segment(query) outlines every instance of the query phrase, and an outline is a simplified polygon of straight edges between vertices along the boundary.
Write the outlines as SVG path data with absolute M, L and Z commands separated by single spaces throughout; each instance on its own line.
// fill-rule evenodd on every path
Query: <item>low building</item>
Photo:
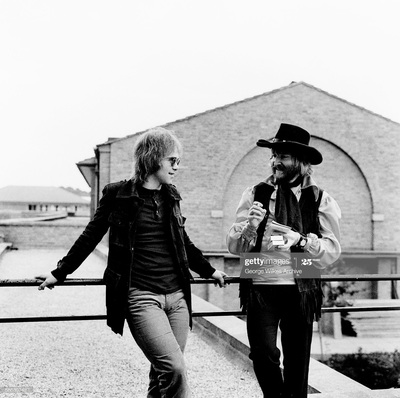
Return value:
M 25 214 L 29 213 L 33 214 L 55 212 L 65 212 L 71 215 L 77 215 L 88 216 L 90 208 L 90 201 L 89 197 L 85 198 L 61 188 L 57 187 L 31 186 L 7 186 L 0 189 L 0 209 L 3 213 L 8 211 L 12 214 L 18 212 Z

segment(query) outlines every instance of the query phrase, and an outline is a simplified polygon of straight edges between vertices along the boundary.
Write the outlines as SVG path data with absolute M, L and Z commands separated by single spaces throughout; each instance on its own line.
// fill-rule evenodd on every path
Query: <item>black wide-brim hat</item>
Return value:
M 257 146 L 270 148 L 279 151 L 281 150 L 296 154 L 303 158 L 312 165 L 317 165 L 322 163 L 323 158 L 321 153 L 315 148 L 309 145 L 311 136 L 307 131 L 300 127 L 290 124 L 282 123 L 274 138 L 267 140 L 261 139 L 257 141 Z

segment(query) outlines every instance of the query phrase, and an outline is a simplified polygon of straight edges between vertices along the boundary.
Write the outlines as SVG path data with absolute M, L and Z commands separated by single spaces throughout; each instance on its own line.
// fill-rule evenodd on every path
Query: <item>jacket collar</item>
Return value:
M 164 184 L 162 187 L 168 194 L 171 197 L 175 200 L 179 201 L 183 200 L 182 199 L 177 189 L 174 185 L 170 184 Z
M 116 196 L 118 198 L 126 199 L 129 198 L 139 198 L 137 189 L 137 185 L 131 180 L 126 180 L 122 182 Z M 180 201 L 182 199 L 179 193 L 174 185 L 163 184 L 161 189 L 166 192 L 168 196 L 174 200 Z

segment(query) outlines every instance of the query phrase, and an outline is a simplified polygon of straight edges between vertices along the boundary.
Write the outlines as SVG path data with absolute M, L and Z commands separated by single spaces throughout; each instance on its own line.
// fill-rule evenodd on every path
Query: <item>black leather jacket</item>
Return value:
M 53 276 L 60 282 L 64 281 L 67 275 L 75 271 L 95 248 L 109 229 L 109 251 L 106 269 L 104 275 L 106 290 L 107 324 L 114 332 L 122 335 L 126 313 L 127 296 L 134 249 L 137 216 L 145 202 L 138 195 L 136 187 L 132 180 L 108 184 L 104 189 L 101 200 L 93 218 L 65 256 L 57 263 L 57 269 L 52 271 Z M 169 213 L 171 233 L 175 260 L 178 267 L 182 282 L 182 286 L 188 306 L 191 313 L 191 299 L 190 280 L 192 276 L 189 271 L 189 267 L 203 278 L 209 278 L 216 271 L 205 258 L 199 249 L 192 243 L 187 234 L 184 227 L 185 218 L 182 216 L 179 205 L 181 198 L 174 185 L 163 185 L 162 189 L 166 191 L 166 205 Z

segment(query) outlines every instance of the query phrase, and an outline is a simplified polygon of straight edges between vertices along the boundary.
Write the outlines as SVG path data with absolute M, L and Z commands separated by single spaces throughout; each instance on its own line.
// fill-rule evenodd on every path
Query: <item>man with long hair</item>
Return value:
M 224 286 L 224 273 L 214 269 L 188 237 L 179 205 L 181 198 L 172 182 L 179 168 L 182 146 L 173 132 L 162 128 L 154 128 L 139 137 L 134 150 L 133 173 L 130 180 L 108 184 L 104 189 L 101 200 L 93 218 L 66 255 L 58 263 L 57 268 L 48 275 L 36 276 L 42 282 L 38 289 L 50 288 L 65 280 L 66 276 L 76 270 L 93 250 L 109 229 L 109 255 L 104 277 L 106 289 L 107 323 L 114 332 L 122 335 L 125 319 L 135 340 L 151 364 L 149 378 L 148 398 L 184 398 L 191 397 L 183 354 L 191 321 L 191 297 L 189 268 L 205 278 L 213 278 L 220 286 Z
M 310 135 L 305 129 L 289 124 L 281 124 L 276 136 L 269 140 L 260 139 L 256 145 L 272 149 L 270 161 L 272 173 L 266 180 L 244 191 L 237 210 L 236 219 L 227 236 L 227 244 L 230 252 L 245 257 L 250 253 L 259 256 L 260 263 L 268 265 L 263 268 L 254 269 L 247 282 L 241 284 L 241 303 L 247 310 L 247 328 L 254 370 L 265 398 L 275 398 L 282 397 L 307 398 L 308 375 L 312 333 L 312 322 L 320 317 L 322 298 L 321 284 L 318 275 L 319 269 L 337 260 L 341 252 L 339 237 L 340 208 L 334 199 L 317 185 L 311 176 L 312 166 L 322 163 L 322 155 L 317 149 L 309 145 Z M 296 255 L 299 260 L 307 260 L 307 267 L 312 262 L 311 274 L 300 274 L 304 269 L 297 268 Z M 283 377 L 280 367 L 280 351 L 277 347 L 278 326 L 281 330 L 281 339 L 283 354 Z

